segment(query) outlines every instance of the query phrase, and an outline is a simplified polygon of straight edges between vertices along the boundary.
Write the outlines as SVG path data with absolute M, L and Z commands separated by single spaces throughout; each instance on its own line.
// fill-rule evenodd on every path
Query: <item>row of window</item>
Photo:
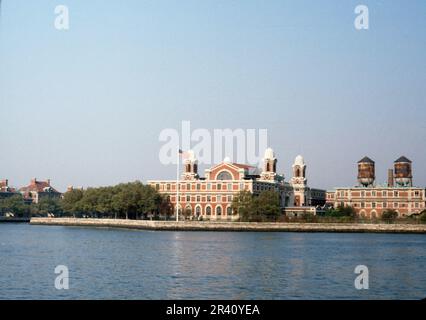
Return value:
M 404 208 L 408 207 L 408 204 L 395 202 L 396 203 L 382 202 L 377 203 L 375 202 L 368 203 L 362 202 L 360 203 L 353 203 L 353 207 L 358 208 L 376 208 L 379 206 L 382 208 Z M 422 208 L 422 204 L 418 202 L 417 202 L 413 204 L 415 208 Z M 341 203 L 342 206 L 345 203 Z
M 180 191 L 188 191 L 192 190 L 195 191 L 205 190 L 209 191 L 214 190 L 220 191 L 223 190 L 227 191 L 236 190 L 241 190 L 250 188 L 248 184 L 240 183 L 207 183 L 202 187 L 202 183 L 197 183 L 193 184 L 189 183 L 184 184 L 180 183 Z M 166 184 L 161 184 L 157 183 L 154 188 L 158 191 L 171 191 L 176 189 L 175 184 L 168 183 Z
M 208 206 L 206 207 L 204 213 L 203 211 L 201 207 L 202 206 L 196 206 L 195 209 L 195 214 L 198 216 L 202 215 L 211 216 L 213 212 L 216 214 L 214 215 L 221 216 L 224 212 L 222 206 L 217 205 L 215 209 L 214 212 L 211 206 Z M 225 213 L 229 216 L 233 214 L 232 209 L 229 205 L 226 209 Z M 192 214 L 192 208 L 190 207 L 188 207 L 184 209 L 191 212 L 188 213 Z
M 220 195 L 212 196 L 208 195 L 204 196 L 196 195 L 198 196 L 183 195 L 178 197 L 180 202 L 195 202 L 199 203 L 206 202 L 219 202 L 217 203 L 225 202 L 229 202 L 229 203 L 233 201 L 234 197 L 233 195 Z M 175 202 L 176 196 L 168 196 L 168 201 Z
M 350 195 L 356 197 L 358 196 L 363 197 L 400 197 L 402 196 L 400 192 L 398 191 L 380 191 L 382 192 L 370 191 L 372 192 L 361 191 L 360 195 L 356 195 L 360 192 L 358 190 L 354 193 L 353 193 L 346 191 L 338 191 L 337 194 L 340 197 L 347 197 Z M 420 197 L 421 195 L 420 191 L 412 191 L 411 197 Z M 329 194 L 329 197 L 332 197 L 332 194 Z

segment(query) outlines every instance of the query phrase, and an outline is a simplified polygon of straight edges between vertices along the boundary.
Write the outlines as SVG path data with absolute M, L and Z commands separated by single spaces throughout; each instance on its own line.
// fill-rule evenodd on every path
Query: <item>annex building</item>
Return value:
M 369 218 L 380 218 L 382 214 L 385 210 L 394 210 L 398 213 L 399 217 L 408 216 L 419 213 L 425 210 L 426 200 L 426 189 L 413 186 L 412 162 L 404 156 L 403 156 L 394 161 L 394 168 L 388 170 L 388 180 L 385 185 L 376 185 L 375 166 L 375 162 L 366 156 L 358 162 L 358 185 L 354 187 L 335 188 L 337 189 L 327 192 L 327 203 L 335 208 L 339 206 L 352 206 L 360 217 Z

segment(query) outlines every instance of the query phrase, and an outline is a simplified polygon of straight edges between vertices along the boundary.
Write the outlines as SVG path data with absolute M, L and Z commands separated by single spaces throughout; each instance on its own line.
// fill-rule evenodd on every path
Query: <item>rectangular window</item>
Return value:
M 198 182 L 196 185 L 196 189 L 199 190 L 201 189 L 201 186 Z
M 208 195 L 207 198 L 207 202 L 211 202 L 211 196 Z
M 166 185 L 167 191 L 170 191 L 170 184 L 168 184 Z
M 219 183 L 217 186 L 217 190 L 221 190 L 222 189 L 222 185 Z

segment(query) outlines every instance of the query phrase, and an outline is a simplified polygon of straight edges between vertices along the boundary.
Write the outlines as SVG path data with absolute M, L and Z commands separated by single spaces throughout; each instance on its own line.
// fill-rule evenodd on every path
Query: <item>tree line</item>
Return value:
M 38 203 L 33 203 L 29 204 L 25 202 L 21 195 L 15 195 L 9 198 L 0 199 L 0 212 L 3 215 L 9 212 L 13 213 L 18 217 L 28 217 L 32 216 L 53 214 L 54 216 L 75 217 L 110 218 L 139 219 L 161 215 L 170 215 L 173 211 L 171 204 L 166 197 L 160 194 L 152 187 L 137 181 L 131 183 L 121 184 L 114 186 L 94 188 L 89 188 L 85 190 L 75 189 L 69 191 L 64 194 L 62 198 L 54 198 L 46 196 L 41 198 Z

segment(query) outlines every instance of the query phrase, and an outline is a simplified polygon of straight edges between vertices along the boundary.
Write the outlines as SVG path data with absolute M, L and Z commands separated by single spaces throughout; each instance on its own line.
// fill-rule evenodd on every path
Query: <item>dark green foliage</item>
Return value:
M 62 202 L 62 207 L 65 215 L 71 215 L 75 217 L 121 218 L 132 219 L 148 218 L 148 215 L 153 216 L 162 213 L 166 214 L 170 212 L 170 204 L 165 197 L 162 197 L 155 189 L 140 182 L 133 182 L 110 187 L 90 188 L 86 190 L 73 190 L 65 193 Z
M 420 220 L 422 223 L 426 223 L 426 210 L 423 210 L 420 214 Z
M 335 209 L 336 208 L 331 208 L 326 211 L 325 214 L 326 217 L 334 217 L 338 218 L 343 217 L 353 218 L 356 216 L 356 212 L 354 208 L 350 206 L 339 206 Z
M 281 213 L 279 194 L 274 191 L 262 191 L 259 195 L 255 196 L 247 191 L 242 191 L 235 197 L 232 203 L 232 208 L 234 212 L 238 212 L 242 221 L 276 221 Z
M 393 222 L 398 217 L 398 213 L 394 210 L 390 209 L 386 210 L 382 213 L 382 220 L 389 222 Z
M 4 199 L 0 199 L 0 211 L 1 215 L 7 214 L 8 213 L 12 213 L 17 217 L 29 217 L 30 215 L 30 205 L 26 204 L 23 199 L 22 195 L 18 194 Z

